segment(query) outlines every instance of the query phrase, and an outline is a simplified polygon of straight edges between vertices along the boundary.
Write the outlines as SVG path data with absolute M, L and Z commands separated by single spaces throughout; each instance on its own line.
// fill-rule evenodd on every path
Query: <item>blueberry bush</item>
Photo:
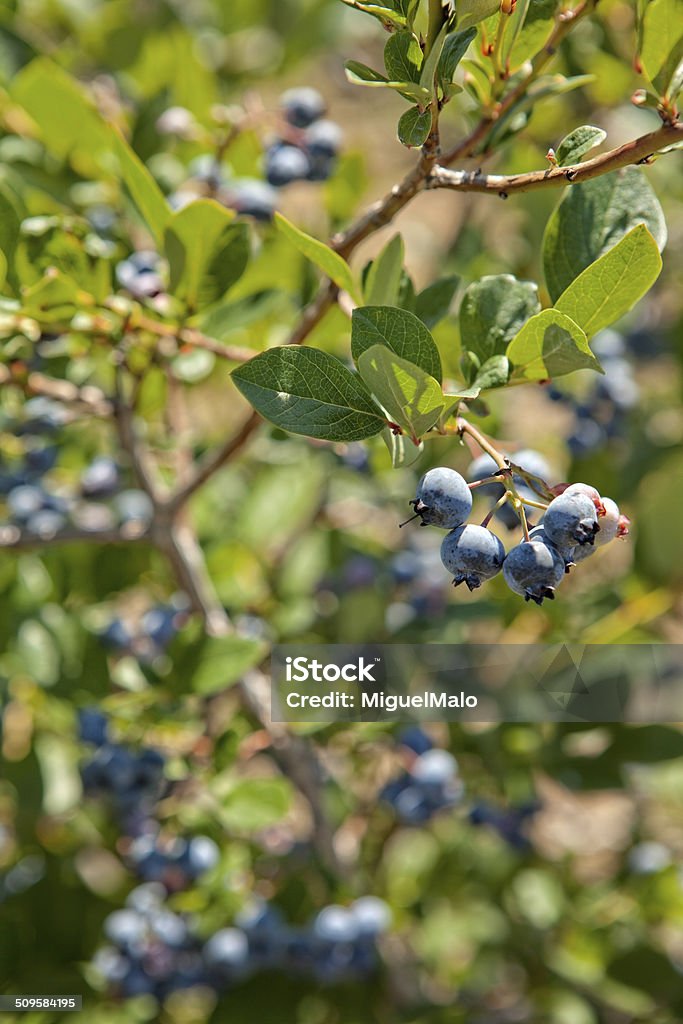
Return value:
M 81 994 L 88 1022 L 367 1024 L 676 1024 L 683 1015 L 683 732 L 677 725 L 381 723 L 285 725 L 271 720 L 268 669 L 272 643 L 450 643 L 677 644 L 683 634 L 682 204 L 683 2 L 676 0 L 246 0 L 7 0 L 0 15 L 0 994 Z M 63 1019 L 48 1006 L 5 1018 L 43 1024 Z

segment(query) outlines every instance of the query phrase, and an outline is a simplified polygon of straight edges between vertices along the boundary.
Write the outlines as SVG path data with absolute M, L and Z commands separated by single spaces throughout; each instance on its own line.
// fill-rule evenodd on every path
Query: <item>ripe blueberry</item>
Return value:
M 565 561 L 557 549 L 539 540 L 524 541 L 509 551 L 503 564 L 503 575 L 508 586 L 516 593 L 540 605 L 545 598 L 554 599 L 556 587 L 561 583 L 565 573 Z
M 446 467 L 440 467 L 428 471 L 419 482 L 415 499 L 410 502 L 415 510 L 415 514 L 421 518 L 421 525 L 432 525 L 445 529 L 453 529 L 465 522 L 472 509 L 472 495 L 464 479 L 458 472 Z
M 594 499 L 588 494 L 579 491 L 565 492 L 551 502 L 544 515 L 543 522 L 546 535 L 550 541 L 565 552 L 576 545 L 593 544 L 599 530 L 598 515 Z
M 489 530 L 479 525 L 467 524 L 456 529 L 445 537 L 441 547 L 441 559 L 447 570 L 453 574 L 455 587 L 465 582 L 471 592 L 485 581 L 494 577 L 501 570 L 505 556 L 505 550 L 501 541 Z
M 306 128 L 325 114 L 325 101 L 318 91 L 312 88 L 302 87 L 288 90 L 281 96 L 281 105 L 288 122 L 295 127 Z

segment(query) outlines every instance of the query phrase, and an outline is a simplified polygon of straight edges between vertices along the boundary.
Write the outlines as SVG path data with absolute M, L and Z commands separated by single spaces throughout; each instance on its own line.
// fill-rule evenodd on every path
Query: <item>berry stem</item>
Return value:
M 480 524 L 484 528 L 488 526 L 496 511 L 504 505 L 508 500 L 510 495 L 508 491 L 506 491 L 490 510 Z

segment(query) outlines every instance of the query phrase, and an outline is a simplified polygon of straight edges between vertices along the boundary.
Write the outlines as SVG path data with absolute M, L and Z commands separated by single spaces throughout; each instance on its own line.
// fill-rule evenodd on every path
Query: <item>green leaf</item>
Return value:
M 662 260 L 656 243 L 645 226 L 641 224 L 634 228 L 618 243 L 582 272 L 562 294 L 554 307 L 567 315 L 580 326 L 589 338 L 617 320 L 631 309 L 655 282 L 661 270 Z
M 547 309 L 533 316 L 522 328 L 508 346 L 507 355 L 514 368 L 514 375 L 531 380 L 542 380 L 560 376 L 585 367 L 600 371 L 600 364 L 590 350 L 586 336 L 579 326 L 566 315 L 554 309 Z
M 667 95 L 679 64 L 683 59 L 683 0 L 650 0 L 645 9 L 642 25 L 642 45 L 640 57 L 644 72 L 659 96 Z
M 500 0 L 458 0 L 457 7 L 457 26 L 459 33 L 496 13 L 500 8 Z
M 446 22 L 442 27 L 433 43 L 429 53 L 423 65 L 420 76 L 420 84 L 429 91 L 432 96 L 435 96 L 435 89 L 438 63 L 443 50 L 448 28 Z
M 423 107 L 427 106 L 431 100 L 431 93 L 417 83 L 406 81 L 389 81 L 385 76 L 361 63 L 356 61 L 347 61 L 345 65 L 346 77 L 351 83 L 376 88 L 389 88 L 398 92 L 406 98 Z
M 560 167 L 578 163 L 582 156 L 589 151 L 602 143 L 607 136 L 605 131 L 597 127 L 584 125 L 575 129 L 564 138 L 559 145 L 555 156 Z
M 359 373 L 377 401 L 387 413 L 388 417 L 402 428 L 417 442 L 438 420 L 444 406 L 444 399 L 439 382 L 411 362 L 401 358 L 383 344 L 377 344 L 363 352 L 358 359 Z
M 402 281 L 404 252 L 404 246 L 401 234 L 394 235 L 373 262 L 370 268 L 364 290 L 368 304 L 375 306 L 396 306 Z
M 401 358 L 412 363 L 440 382 L 442 378 L 441 360 L 435 342 L 423 322 L 407 310 L 390 307 L 365 306 L 354 309 L 352 316 L 351 347 L 353 358 L 358 362 L 362 354 L 370 348 L 378 344 L 383 344 Z
M 482 364 L 495 355 L 504 354 L 509 341 L 515 336 L 527 319 L 540 309 L 537 286 L 533 282 L 519 281 L 510 274 L 486 276 L 471 284 L 465 292 L 460 311 L 460 329 L 463 349 L 475 353 Z
M 487 359 L 477 374 L 472 390 L 474 391 L 491 389 L 505 386 L 508 382 L 510 373 L 509 359 L 506 355 L 499 354 Z
M 94 104 L 79 83 L 49 59 L 40 57 L 28 64 L 14 79 L 11 89 L 12 99 L 28 113 L 39 129 L 40 136 L 50 154 L 62 160 L 69 160 L 80 174 L 95 176 L 102 170 L 103 160 L 111 146 L 110 128 L 101 117 Z
M 473 26 L 465 30 L 453 33 L 446 38 L 438 63 L 437 74 L 442 87 L 451 84 L 458 65 L 464 56 L 478 32 Z
M 285 237 L 308 259 L 312 262 L 339 287 L 348 292 L 356 303 L 362 303 L 361 293 L 350 268 L 346 261 L 328 246 L 302 231 L 280 214 L 275 213 L 275 224 Z
M 554 302 L 580 273 L 619 241 L 634 227 L 642 223 L 649 229 L 661 252 L 666 242 L 667 234 L 663 212 L 658 200 L 641 169 L 634 167 L 629 167 L 569 188 L 551 216 L 546 227 L 543 243 L 543 259 L 547 288 Z
M 222 826 L 229 830 L 240 833 L 260 831 L 274 825 L 285 817 L 291 807 L 293 796 L 292 784 L 287 779 L 280 777 L 271 778 L 253 778 L 243 779 L 231 785 L 226 794 L 219 794 L 219 814 Z
M 513 28 L 517 30 L 509 33 L 505 49 L 511 70 L 515 70 L 541 50 L 553 30 L 559 0 L 532 0 L 524 4 L 519 1 L 513 16 Z
M 420 83 L 420 69 L 422 65 L 423 55 L 418 39 L 408 30 L 402 30 L 393 33 L 389 36 L 384 49 L 384 62 L 387 75 L 390 81 Z
M 439 280 L 428 286 L 417 295 L 415 302 L 415 315 L 430 329 L 435 326 L 449 313 L 452 302 L 460 282 L 459 276 L 453 275 Z
M 250 251 L 248 228 L 242 223 L 234 223 L 234 214 L 212 199 L 199 199 L 189 204 L 173 215 L 166 230 L 164 247 L 170 266 L 171 292 L 192 311 L 203 309 L 221 299 L 232 285 L 240 278 L 247 266 Z
M 250 669 L 260 662 L 267 654 L 267 646 L 263 641 L 242 637 L 229 636 L 225 637 L 208 639 L 202 647 L 199 663 L 193 673 L 191 683 L 194 692 L 204 695 L 215 693 L 233 685 Z
M 432 119 L 430 110 L 420 111 L 419 107 L 413 107 L 404 112 L 399 120 L 397 130 L 399 141 L 407 147 L 418 147 L 424 144 L 429 135 L 431 128 Z
M 4 182 L 0 182 L 0 251 L 4 254 L 6 264 L 12 260 L 20 235 L 20 227 L 22 215 L 18 200 Z
M 387 427 L 382 432 L 382 438 L 391 456 L 393 468 L 407 468 L 419 460 L 424 451 L 424 444 L 421 442 L 417 445 L 403 433 L 397 433 Z
M 341 0 L 348 6 L 366 13 L 373 16 L 385 24 L 394 25 L 400 28 L 404 28 L 407 24 L 405 16 L 390 8 L 371 4 L 360 3 L 358 0 Z
M 109 136 L 110 145 L 119 162 L 120 175 L 137 209 L 158 245 L 162 244 L 164 231 L 171 217 L 171 211 L 162 193 L 151 174 L 117 129 L 111 127 Z
M 361 381 L 339 360 L 324 352 L 305 347 L 284 347 L 266 351 L 232 372 L 233 380 L 241 392 L 260 414 L 284 430 L 326 440 L 341 441 L 359 440 L 378 434 L 385 424 L 385 420 L 370 398 Z

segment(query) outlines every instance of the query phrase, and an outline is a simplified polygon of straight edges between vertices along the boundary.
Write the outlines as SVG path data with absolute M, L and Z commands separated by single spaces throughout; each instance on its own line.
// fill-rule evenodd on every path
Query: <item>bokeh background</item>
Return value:
M 153 548 L 78 544 L 3 552 L 0 558 L 0 992 L 83 992 L 88 1021 L 242 1022 L 480 1024 L 528 1021 L 560 1024 L 675 1023 L 683 1014 L 683 732 L 676 726 L 569 725 L 470 727 L 433 723 L 419 736 L 391 726 L 319 726 L 298 734 L 319 773 L 316 788 L 335 858 L 325 858 L 319 817 L 298 791 L 272 737 L 241 697 L 242 651 L 207 636 L 186 610 L 168 566 Z M 572 573 L 553 604 L 526 606 L 497 579 L 473 595 L 452 590 L 438 559 L 440 535 L 398 526 L 420 473 L 443 462 L 464 471 L 473 454 L 450 438 L 431 441 L 416 467 L 394 471 L 381 440 L 347 446 L 312 443 L 267 427 L 196 496 L 191 511 L 218 595 L 251 645 L 286 642 L 680 643 L 683 636 L 683 412 L 681 408 L 683 181 L 675 153 L 647 169 L 670 226 L 663 273 L 650 295 L 599 344 L 612 362 L 608 379 L 578 372 L 554 387 L 531 385 L 494 396 L 478 425 L 511 452 L 530 447 L 544 454 L 559 480 L 587 480 L 616 499 L 633 522 L 632 533 Z M 83 154 L 50 152 L 18 116 L 15 90 L 27 65 L 43 54 L 87 85 L 105 117 L 121 125 L 167 195 L 203 189 L 208 143 L 162 134 L 157 121 L 167 108 L 181 105 L 211 132 L 217 104 L 242 105 L 257 116 L 224 155 L 224 181 L 262 177 L 264 151 L 285 88 L 314 85 L 344 132 L 343 154 L 331 180 L 280 189 L 277 207 L 303 229 L 325 239 L 395 183 L 416 158 L 394 138 L 401 100 L 345 81 L 344 59 L 379 65 L 385 36 L 377 23 L 334 0 L 183 0 L 19 0 L 0 4 L 0 159 L 3 195 L 21 195 L 26 218 L 83 218 L 114 261 L 150 244 L 115 181 L 94 175 Z M 158 750 L 165 763 L 142 801 L 168 847 L 201 834 L 217 844 L 219 863 L 171 888 L 162 904 L 203 940 L 234 923 L 256 897 L 281 913 L 267 940 L 292 944 L 324 908 L 374 894 L 391 909 L 391 927 L 362 962 L 342 971 L 325 943 L 302 964 L 257 956 L 220 990 L 190 984 L 159 1005 L 151 981 L 125 985 L 101 956 L 107 919 L 146 876 L 111 800 L 83 796 L 82 769 L 97 755 L 78 738 L 77 710 L 96 704 L 123 750 Z M 506 273 L 542 283 L 541 237 L 558 194 L 542 192 L 509 199 L 435 193 L 422 196 L 353 255 L 359 269 L 399 230 L 404 238 L 407 269 L 418 288 L 450 273 L 466 284 L 484 274 Z M 656 116 L 629 103 L 641 81 L 634 67 L 634 10 L 629 2 L 601 0 L 599 13 L 570 36 L 553 69 L 591 77 L 580 89 L 540 102 L 525 130 L 489 164 L 510 172 L 544 167 L 545 152 L 577 124 L 599 124 L 614 146 L 656 126 Z M 215 327 L 221 340 L 259 351 L 284 340 L 316 288 L 316 274 L 267 223 L 251 225 L 254 257 Z M 102 454 L 119 461 L 121 490 L 133 487 L 110 427 L 85 416 L 62 422 L 52 409 L 30 409 L 16 389 L 2 386 L 0 458 L 7 474 L 35 446 L 56 450 L 44 474 L 59 494 L 82 494 L 84 471 Z M 223 362 L 195 354 L 178 367 L 185 406 L 184 435 L 198 454 L 224 439 L 248 413 Z M 141 394 L 141 418 L 161 468 L 170 467 L 164 374 L 150 371 Z M 57 336 L 42 344 L 41 367 L 79 383 L 98 378 L 101 367 L 86 347 Z M 416 759 L 429 743 L 455 754 L 460 768 L 431 802 L 412 789 Z M 348 355 L 348 318 L 335 308 L 308 341 L 340 356 Z M 448 374 L 459 377 L 458 317 L 447 314 L 433 330 Z M 468 129 L 468 100 L 448 107 L 442 133 L 455 142 Z M 150 976 L 180 972 L 162 927 Z M 40 445 L 20 425 L 43 417 Z M 21 1017 L 32 1024 L 62 1019 L 49 1011 Z

